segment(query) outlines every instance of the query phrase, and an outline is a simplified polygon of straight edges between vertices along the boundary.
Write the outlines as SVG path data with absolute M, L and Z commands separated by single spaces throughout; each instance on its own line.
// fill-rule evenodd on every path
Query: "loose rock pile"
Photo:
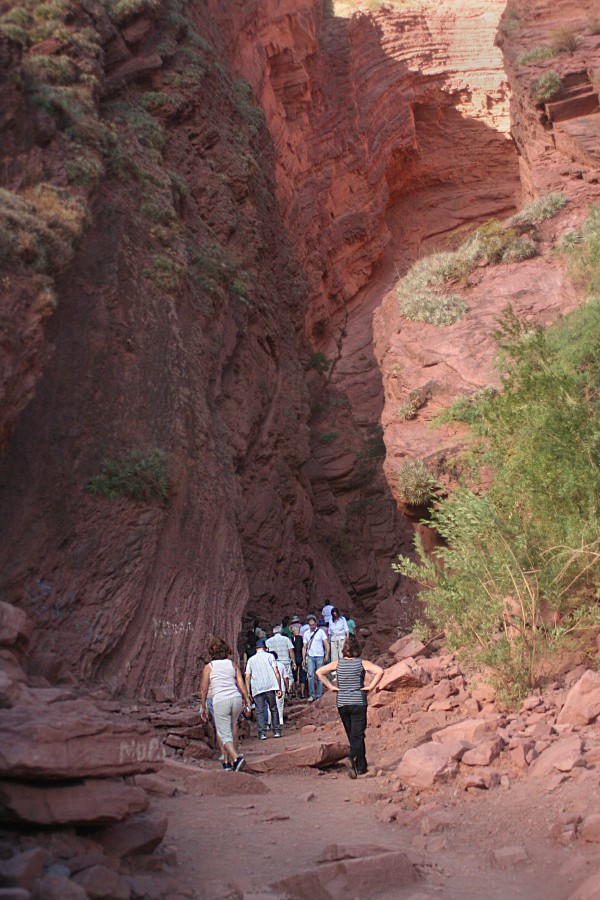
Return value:
M 185 896 L 169 873 L 177 861 L 172 847 L 152 855 L 167 833 L 166 816 L 148 810 L 150 800 L 142 782 L 161 766 L 164 754 L 161 740 L 151 726 L 118 713 L 116 704 L 75 695 L 74 690 L 51 686 L 38 678 L 33 682 L 26 673 L 26 650 L 32 627 L 24 612 L 9 604 L 0 601 L 0 817 L 14 827 L 0 832 L 0 896 L 14 900 L 83 900 L 88 897 L 121 900 L 143 897 Z M 44 830 L 37 833 L 30 826 L 41 826 Z

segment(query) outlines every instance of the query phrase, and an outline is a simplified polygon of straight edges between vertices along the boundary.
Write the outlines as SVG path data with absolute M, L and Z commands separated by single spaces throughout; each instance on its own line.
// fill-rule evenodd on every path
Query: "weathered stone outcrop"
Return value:
M 73 241 L 72 258 L 53 277 L 58 304 L 42 338 L 38 318 L 30 327 L 13 312 L 28 273 L 26 263 L 12 265 L 1 313 L 20 332 L 7 380 L 8 413 L 0 433 L 10 438 L 2 453 L 0 546 L 2 595 L 28 612 L 34 624 L 33 649 L 38 673 L 56 679 L 70 676 L 108 681 L 113 690 L 147 690 L 156 685 L 183 694 L 198 687 L 199 662 L 211 633 L 236 641 L 243 610 L 249 603 L 269 616 L 272 608 L 306 609 L 314 584 L 309 486 L 301 469 L 308 456 L 307 402 L 296 333 L 303 319 L 304 278 L 288 240 L 276 205 L 271 142 L 261 116 L 241 83 L 232 84 L 220 63 L 219 35 L 209 17 L 196 7 L 184 27 L 171 24 L 166 8 L 116 29 L 100 4 L 89 3 L 68 26 L 93 28 L 102 46 L 94 70 L 107 105 L 92 116 L 92 147 L 108 135 L 104 159 L 94 156 L 94 187 L 70 187 L 70 144 L 55 117 L 31 105 L 30 94 L 19 90 L 20 54 L 2 54 L 3 74 L 9 77 L 12 115 L 2 119 L 2 149 L 13 150 L 20 161 L 2 167 L 2 187 L 16 193 L 23 182 L 43 180 L 93 207 L 85 233 Z M 107 460 L 121 464 L 133 452 L 147 459 L 157 448 L 164 452 L 169 494 L 144 503 L 122 492 L 118 499 L 92 495 L 86 487 Z M 142 110 L 139 99 L 144 92 L 160 97 L 151 114 Z

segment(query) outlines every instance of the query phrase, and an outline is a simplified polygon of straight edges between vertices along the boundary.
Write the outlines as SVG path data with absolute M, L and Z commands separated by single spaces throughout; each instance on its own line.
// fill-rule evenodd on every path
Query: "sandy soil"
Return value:
M 168 841 L 177 848 L 180 866 L 178 880 L 198 898 L 252 898 L 287 895 L 269 890 L 269 886 L 285 876 L 298 875 L 298 885 L 310 883 L 310 876 L 326 846 L 363 847 L 366 855 L 372 855 L 374 845 L 388 851 L 406 851 L 420 875 L 418 884 L 381 892 L 375 878 L 370 893 L 358 892 L 354 897 L 413 898 L 443 897 L 452 900 L 502 900 L 513 897 L 559 900 L 569 897 L 579 884 L 600 867 L 600 845 L 578 842 L 564 847 L 549 835 L 549 827 L 564 813 L 587 814 L 598 811 L 598 770 L 584 770 L 558 786 L 554 780 L 518 777 L 511 771 L 509 786 L 471 793 L 450 785 L 434 791 L 402 791 L 391 766 L 382 771 L 376 764 L 384 756 L 385 742 L 374 728 L 368 734 L 369 775 L 352 782 L 343 763 L 323 771 L 305 768 L 284 774 L 251 777 L 269 788 L 266 794 L 198 795 L 191 779 L 184 792 L 155 801 L 170 817 Z M 332 709 L 332 723 L 307 736 L 290 725 L 283 740 L 259 742 L 254 738 L 244 742 L 243 750 L 249 761 L 270 753 L 293 749 L 318 737 L 332 739 L 341 732 Z M 403 825 L 418 808 L 447 813 L 448 824 L 442 831 L 426 834 L 425 815 Z M 493 850 L 516 846 L 525 849 L 527 861 L 500 868 L 493 863 Z M 339 895 L 318 890 L 304 894 L 315 899 Z M 203 770 L 218 771 L 218 762 L 203 763 Z

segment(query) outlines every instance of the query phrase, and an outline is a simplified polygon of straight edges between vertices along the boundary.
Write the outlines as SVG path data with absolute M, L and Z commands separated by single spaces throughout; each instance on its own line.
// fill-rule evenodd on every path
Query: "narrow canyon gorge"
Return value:
M 0 895 L 15 900 L 311 897 L 498 898 L 521 895 L 594 900 L 600 881 L 571 896 L 572 883 L 599 869 L 600 819 L 592 807 L 600 744 L 600 680 L 588 655 L 571 655 L 561 672 L 510 713 L 492 682 L 472 671 L 444 640 L 412 629 L 426 618 L 417 584 L 394 565 L 400 553 L 413 559 L 416 535 L 427 553 L 444 541 L 425 518 L 458 485 L 468 430 L 464 421 L 440 417 L 455 401 L 499 393 L 497 322 L 510 309 L 532 328 L 553 325 L 587 297 L 569 252 L 585 243 L 587 218 L 600 201 L 600 21 L 597 0 L 94 0 L 0 0 L 0 810 L 16 831 L 0 834 Z M 340 764 L 349 751 L 329 701 L 290 704 L 279 753 L 264 753 L 249 722 L 242 723 L 248 774 L 220 772 L 213 735 L 198 711 L 200 681 L 213 635 L 241 651 L 252 621 L 273 627 L 284 615 L 305 617 L 330 601 L 355 620 L 366 658 L 379 661 L 387 673 L 369 705 L 370 770 L 351 797 Z M 417 287 L 412 273 L 435 253 L 444 261 L 466 243 L 510 234 L 520 253 L 479 255 Z M 435 486 L 425 500 L 411 498 L 399 474 L 415 462 Z M 460 311 L 444 320 L 406 312 L 418 293 Z M 545 865 L 548 822 L 553 838 L 572 856 L 557 875 Z M 549 198 L 554 206 L 547 214 L 522 213 Z M 296 856 L 292 874 L 278 870 L 284 853 Z M 317 886 L 298 885 L 295 872 L 307 870 Z M 390 847 L 391 829 L 409 838 Z
M 8 333 L 3 371 L 2 591 L 37 622 L 34 639 L 40 674 L 99 679 L 128 694 L 168 685 L 179 695 L 197 687 L 197 664 L 211 632 L 236 639 L 244 612 L 270 619 L 282 612 L 304 613 L 328 599 L 353 612 L 381 647 L 412 622 L 414 589 L 392 573 L 390 563 L 412 540 L 413 525 L 398 509 L 389 483 L 394 461 L 383 405 L 385 336 L 373 346 L 370 317 L 397 276 L 433 241 L 460 227 L 512 212 L 521 196 L 517 153 L 510 135 L 509 90 L 496 35 L 504 4 L 468 2 L 392 8 L 349 16 L 324 16 L 319 3 L 190 4 L 184 15 L 172 5 L 114 27 L 100 3 L 78 11 L 78 27 L 94 28 L 104 49 L 85 61 L 100 85 L 90 119 L 115 133 L 124 151 L 117 161 L 91 141 L 86 164 L 104 167 L 102 177 L 76 191 L 89 206 L 88 221 L 68 263 L 31 293 L 22 265 L 5 276 Z M 47 109 L 11 79 L 3 124 L 4 189 L 22 190 L 40 180 L 61 186 L 73 179 L 72 144 Z M 171 484 L 169 503 L 146 505 L 91 496 L 86 487 L 105 461 L 156 448 L 166 454 Z M 151 145 L 129 111 L 142 97 L 166 97 L 149 108 L 161 131 L 160 147 Z M 6 75 L 24 66 L 17 46 L 4 35 Z M 176 178 L 184 179 L 185 195 L 177 195 Z M 421 388 L 420 373 L 405 388 Z

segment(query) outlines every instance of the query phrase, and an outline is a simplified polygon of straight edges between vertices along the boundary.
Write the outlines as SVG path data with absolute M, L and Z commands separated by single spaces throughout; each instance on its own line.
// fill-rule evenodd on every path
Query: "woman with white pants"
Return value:
M 331 611 L 331 619 L 328 630 L 331 648 L 331 661 L 343 659 L 343 646 L 349 631 L 346 618 L 342 616 L 337 608 L 333 607 Z
M 250 704 L 245 682 L 238 667 L 231 660 L 231 648 L 222 638 L 212 638 L 208 647 L 211 660 L 204 668 L 201 683 L 201 718 L 203 722 L 208 721 L 207 706 L 207 697 L 210 686 L 212 697 L 213 715 L 216 729 L 223 751 L 224 758 L 223 767 L 227 770 L 239 771 L 245 762 L 244 757 L 238 754 L 238 719 L 244 703 L 248 709 Z

